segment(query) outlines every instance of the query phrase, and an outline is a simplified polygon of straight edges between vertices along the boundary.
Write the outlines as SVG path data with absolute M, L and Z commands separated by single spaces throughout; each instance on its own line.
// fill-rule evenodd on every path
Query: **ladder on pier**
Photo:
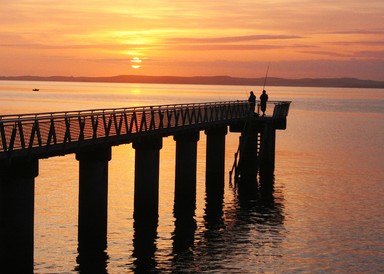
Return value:
M 249 133 L 253 126 L 254 126 L 250 120 L 251 119 L 247 119 L 240 136 L 239 141 L 239 145 L 237 150 L 234 155 L 234 162 L 230 171 L 229 172 L 229 181 L 232 185 L 232 178 L 236 184 L 241 179 L 242 161 L 241 155 L 245 147 L 246 143 L 249 141 L 250 135 Z M 258 131 L 256 140 L 257 144 L 257 163 L 258 169 L 260 163 L 262 160 L 265 148 L 267 136 L 269 131 L 270 123 L 267 123 L 264 128 L 263 132 Z

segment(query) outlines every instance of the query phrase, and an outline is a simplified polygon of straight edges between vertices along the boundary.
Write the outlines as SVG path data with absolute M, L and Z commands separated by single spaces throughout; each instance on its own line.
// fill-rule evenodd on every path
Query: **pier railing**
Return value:
M 226 102 L 218 102 L 183 104 L 136 107 L 128 108 L 82 110 L 78 111 L 43 113 L 12 115 L 4 115 L 0 117 L 0 160 L 16 154 L 30 155 L 34 153 L 41 154 L 49 154 L 57 150 L 61 150 L 60 154 L 67 154 L 66 150 L 83 145 L 110 142 L 129 142 L 133 138 L 144 135 L 159 134 L 165 136 L 171 134 L 178 130 L 212 124 L 221 123 L 243 118 L 247 115 L 248 105 L 246 101 L 230 101 Z
M 288 113 L 291 101 L 277 101 L 272 103 L 276 104 L 275 105 L 274 110 L 273 108 L 273 113 L 272 117 L 275 118 L 284 118 L 289 115 L 288 114 Z
M 40 158 L 48 157 L 52 155 L 63 155 L 72 152 L 82 146 L 93 145 L 107 143 L 113 145 L 130 142 L 136 138 L 148 135 L 168 136 L 183 130 L 204 129 L 215 124 L 227 124 L 249 117 L 248 101 L 226 101 L 217 102 L 165 105 L 108 109 L 97 109 L 61 112 L 34 113 L 15 115 L 0 115 L 0 159 L 22 156 L 36 156 Z M 278 118 L 288 114 L 289 102 L 272 102 L 268 102 L 275 105 L 272 117 Z

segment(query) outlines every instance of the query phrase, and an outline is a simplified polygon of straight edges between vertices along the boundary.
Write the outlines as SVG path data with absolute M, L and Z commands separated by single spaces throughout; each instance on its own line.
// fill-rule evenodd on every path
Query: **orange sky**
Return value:
M 140 1 L 122 0 L 0 0 L 0 76 L 28 75 L 105 76 L 126 74 L 191 76 L 200 75 L 225 75 L 245 77 L 263 77 L 267 67 L 270 63 L 270 76 L 291 78 L 320 77 L 354 77 L 365 79 L 384 80 L 384 0 L 263 0 L 223 0 L 219 1 L 151 0 Z

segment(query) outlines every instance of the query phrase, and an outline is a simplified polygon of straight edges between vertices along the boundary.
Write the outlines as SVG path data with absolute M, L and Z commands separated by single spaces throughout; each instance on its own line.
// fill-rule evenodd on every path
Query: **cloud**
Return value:
M 327 34 L 364 34 L 371 35 L 384 34 L 384 29 L 355 29 L 353 30 L 347 30 L 341 31 L 327 32 Z
M 343 58 L 343 59 L 347 58 L 362 59 L 366 59 L 368 58 L 378 60 L 384 60 L 384 51 L 381 50 L 377 51 L 371 50 L 373 51 L 358 51 L 350 53 L 345 53 L 326 51 L 314 51 L 308 50 L 306 51 L 300 51 L 303 53 L 309 54 L 313 55 L 324 56 L 331 58 Z
M 372 58 L 378 60 L 384 60 L 384 51 L 382 50 L 380 51 L 361 51 L 357 52 L 357 54 L 359 57 L 366 58 Z M 383 70 L 384 66 L 382 69 Z
M 299 39 L 304 37 L 292 35 L 248 35 L 246 36 L 239 36 L 217 37 L 195 38 L 189 37 L 191 38 L 184 38 L 186 37 L 168 39 L 169 42 L 178 43 L 228 43 L 245 42 L 250 41 L 273 40 L 278 40 L 295 39 Z
M 383 46 L 384 44 L 384 40 L 378 41 L 380 40 L 373 40 L 369 41 L 342 41 L 328 42 L 328 44 L 339 45 L 349 46 L 354 45 L 359 45 L 366 46 L 364 45 L 371 46 Z
M 82 45 L 76 44 L 58 45 L 52 44 L 27 43 L 9 44 L 5 44 L 0 44 L 0 48 L 12 48 L 40 50 L 73 50 L 102 49 L 117 50 L 126 51 L 127 49 L 144 47 L 140 44 L 129 44 L 128 46 L 124 44 L 86 44 Z
M 324 56 L 333 57 L 351 57 L 354 55 L 344 53 L 336 52 L 327 51 L 323 51 L 317 50 L 318 51 L 312 50 L 306 50 L 304 51 L 299 51 L 302 53 L 314 55 Z
M 257 44 L 257 42 L 268 40 L 273 41 L 299 39 L 304 37 L 293 35 L 246 35 L 242 36 L 203 37 L 201 38 L 191 37 L 180 37 L 166 38 L 161 45 L 167 49 L 173 50 L 196 51 L 237 51 L 252 50 L 250 51 L 279 49 L 292 47 L 292 45 L 288 43 L 278 44 L 264 43 Z M 296 45 L 293 47 L 301 47 Z M 307 47 L 304 44 L 303 47 Z
M 246 50 L 251 50 L 255 51 L 260 50 L 268 50 L 285 48 L 288 46 L 268 45 L 264 45 L 266 44 L 260 45 L 237 45 L 239 44 L 234 45 L 212 44 L 200 44 L 196 45 L 194 44 L 190 45 L 185 44 L 181 45 L 167 46 L 167 50 L 172 50 L 193 51 L 221 51 L 225 50 L 230 51 L 238 51 L 240 52 Z

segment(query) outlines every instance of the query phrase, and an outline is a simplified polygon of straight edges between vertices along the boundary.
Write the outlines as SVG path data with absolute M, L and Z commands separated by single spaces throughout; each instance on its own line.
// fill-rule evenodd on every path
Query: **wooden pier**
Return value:
M 249 190 L 257 186 L 257 174 L 264 172 L 273 173 L 274 163 L 276 130 L 285 130 L 290 102 L 268 102 L 268 108 L 272 110 L 270 115 L 261 117 L 256 113 L 249 113 L 248 101 L 229 101 L 189 104 L 164 105 L 127 108 L 83 110 L 77 111 L 7 115 L 0 116 L 0 244 L 1 248 L 0 261 L 4 269 L 8 266 L 20 273 L 33 273 L 34 227 L 34 184 L 39 171 L 39 159 L 75 153 L 79 164 L 78 254 L 93 250 L 105 251 L 107 244 L 108 171 L 108 163 L 111 159 L 111 147 L 123 144 L 131 143 L 135 151 L 135 176 L 134 211 L 135 227 L 140 228 L 141 224 L 157 223 L 158 216 L 159 184 L 159 158 L 163 137 L 172 136 L 176 143 L 175 189 L 175 212 L 189 210 L 193 211 L 196 199 L 196 175 L 197 143 L 200 139 L 200 132 L 204 130 L 206 137 L 206 185 L 207 199 L 224 192 L 225 136 L 230 132 L 240 132 L 239 148 L 234 158 L 234 164 L 229 176 Z

